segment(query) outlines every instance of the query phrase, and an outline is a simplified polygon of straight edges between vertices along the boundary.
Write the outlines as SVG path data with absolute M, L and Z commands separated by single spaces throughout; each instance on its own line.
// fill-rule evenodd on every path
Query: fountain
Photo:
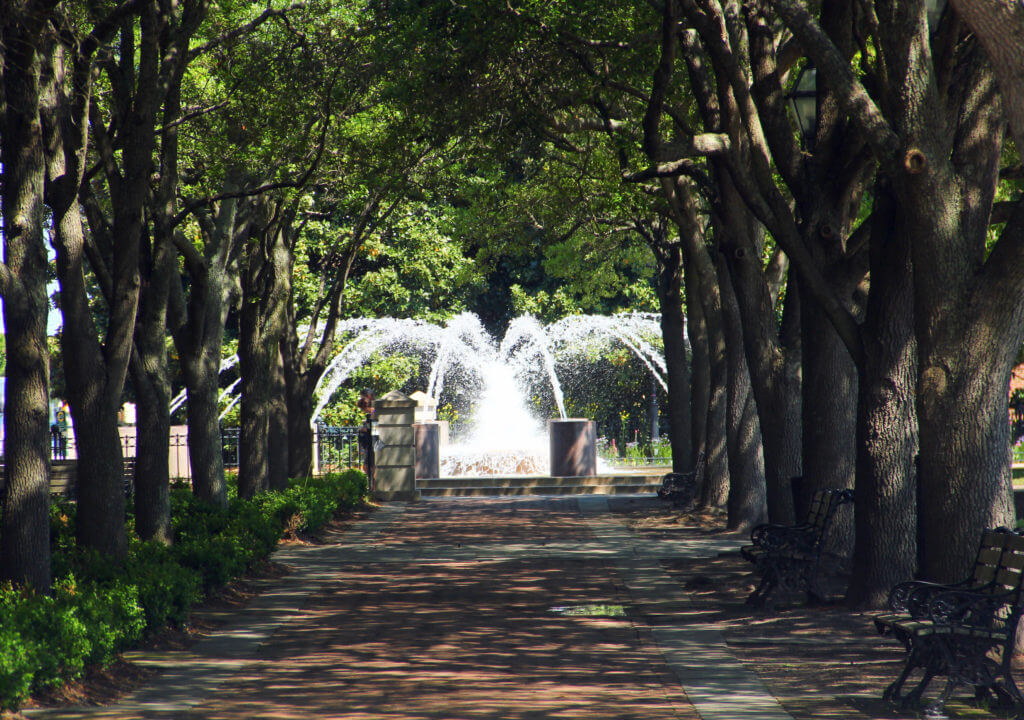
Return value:
M 473 403 L 472 422 L 455 442 L 441 450 L 441 475 L 491 475 L 594 474 L 594 423 L 566 417 L 562 388 L 556 371 L 559 358 L 614 342 L 622 344 L 641 360 L 661 386 L 665 388 L 663 355 L 650 341 L 661 334 L 656 315 L 635 313 L 608 316 L 571 316 L 545 327 L 530 315 L 514 319 L 499 344 L 492 339 L 475 315 L 462 313 L 441 326 L 418 320 L 388 318 L 347 320 L 340 326 L 340 336 L 350 338 L 326 369 L 316 390 L 317 403 L 313 416 L 314 423 L 335 392 L 351 373 L 377 353 L 409 352 L 431 360 L 426 392 L 435 405 L 447 387 L 480 388 Z M 527 407 L 524 381 L 539 379 L 549 388 L 557 418 L 546 429 Z M 570 457 L 549 468 L 549 458 L 566 455 Z

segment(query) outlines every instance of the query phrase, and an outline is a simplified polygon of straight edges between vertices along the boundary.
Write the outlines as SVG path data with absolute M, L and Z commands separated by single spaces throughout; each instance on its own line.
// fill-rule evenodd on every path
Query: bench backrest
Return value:
M 982 545 L 975 567 L 975 577 L 988 583 L 979 592 L 988 593 L 1001 598 L 999 606 L 991 606 L 984 603 L 968 604 L 958 624 L 983 628 L 987 631 L 1004 634 L 1006 645 L 1003 652 L 1012 652 L 1018 622 L 1021 614 L 1022 588 L 1024 581 L 1024 536 L 1004 528 L 986 531 L 983 535 Z M 982 555 L 990 559 L 996 544 L 1002 544 L 998 560 L 993 568 L 988 560 L 982 561 Z
M 693 472 L 694 479 L 698 486 L 703 482 L 706 468 L 706 456 L 703 451 L 699 451 L 697 457 Z
M 1019 603 L 1024 577 L 1024 536 L 1013 532 L 1003 531 L 1003 549 L 996 570 L 994 581 L 996 592 L 1008 592 L 1013 594 Z
M 849 489 L 823 489 L 815 492 L 812 498 L 804 524 L 815 532 L 819 537 L 823 536 L 836 511 L 841 505 L 854 502 L 854 491 Z
M 973 587 L 983 587 L 995 583 L 996 577 L 1000 570 L 1000 562 L 1009 539 L 1015 537 L 1013 533 L 1005 528 L 987 529 L 983 534 L 970 579 L 966 585 Z

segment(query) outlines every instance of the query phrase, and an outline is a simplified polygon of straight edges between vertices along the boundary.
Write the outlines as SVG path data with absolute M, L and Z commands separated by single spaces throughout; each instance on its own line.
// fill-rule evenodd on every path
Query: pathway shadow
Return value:
M 550 611 L 552 607 L 590 604 L 627 605 L 627 599 L 603 561 L 550 558 L 538 560 L 429 565 L 345 566 L 340 583 L 311 601 L 304 621 L 278 633 L 256 662 L 189 716 L 207 718 L 400 718 L 404 720 L 478 718 L 615 718 L 620 719 L 697 718 L 655 648 L 628 617 L 568 617 Z

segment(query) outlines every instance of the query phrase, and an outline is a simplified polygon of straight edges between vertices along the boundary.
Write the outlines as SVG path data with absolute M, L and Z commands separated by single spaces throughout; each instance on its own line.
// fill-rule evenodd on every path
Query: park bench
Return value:
M 897 584 L 889 593 L 890 612 L 875 617 L 874 621 L 879 633 L 895 637 L 906 649 L 904 665 L 898 677 L 884 692 L 883 698 L 903 710 L 920 704 L 927 686 L 936 676 L 945 676 L 947 681 L 942 693 L 928 708 L 928 715 L 939 715 L 956 687 L 973 685 L 977 699 L 989 695 L 1017 706 L 1024 718 L 1024 698 L 1012 678 L 1011 665 L 1021 608 L 1022 579 L 1024 575 L 1024 536 L 1004 528 L 984 532 L 971 574 L 960 582 L 947 585 L 918 581 Z M 921 672 L 921 678 L 911 691 L 904 693 L 902 688 L 913 673 Z
M 660 499 L 671 501 L 674 507 L 688 507 L 693 503 L 704 479 L 706 464 L 706 458 L 705 453 L 701 451 L 698 455 L 694 470 L 684 473 L 669 472 L 662 477 L 662 484 L 657 493 Z
M 826 554 L 825 547 L 832 521 L 839 507 L 854 501 L 853 489 L 827 489 L 817 491 L 812 498 L 805 521 L 795 525 L 762 524 L 751 531 L 751 545 L 741 547 L 741 555 L 753 565 L 761 580 L 747 600 L 747 604 L 758 607 L 767 605 L 776 591 L 804 591 L 812 601 L 824 601 L 825 593 L 821 586 L 824 560 L 829 559 L 833 567 L 839 565 L 839 558 Z

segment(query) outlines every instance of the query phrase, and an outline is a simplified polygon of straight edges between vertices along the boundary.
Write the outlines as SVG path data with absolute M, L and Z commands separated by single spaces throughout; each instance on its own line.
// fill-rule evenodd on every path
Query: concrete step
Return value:
M 564 477 L 536 476 L 486 476 L 433 478 L 416 480 L 418 488 L 501 487 L 566 486 L 574 486 L 590 484 L 603 485 L 626 484 L 630 485 L 661 484 L 661 476 L 633 474 Z
M 417 489 L 422 497 L 530 495 L 602 494 L 654 494 L 660 486 L 661 475 L 617 475 L 573 477 L 490 477 L 417 479 Z
M 429 488 L 419 489 L 420 497 L 484 497 L 538 495 L 577 495 L 602 494 L 606 495 L 625 494 L 654 494 L 658 486 L 592 485 L 568 486 L 556 486 L 510 487 L 473 487 L 451 488 Z

